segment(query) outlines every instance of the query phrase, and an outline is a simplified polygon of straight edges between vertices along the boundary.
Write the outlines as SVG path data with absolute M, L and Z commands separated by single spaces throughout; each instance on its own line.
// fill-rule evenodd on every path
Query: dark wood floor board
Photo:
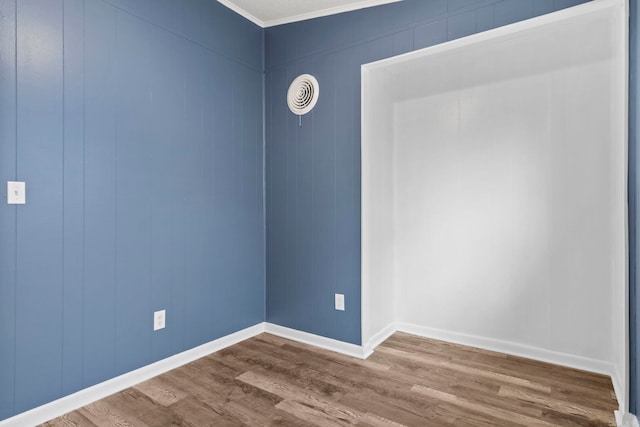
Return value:
M 438 367 L 458 372 L 468 377 L 477 378 L 481 378 L 484 380 L 489 380 L 497 384 L 512 384 L 519 387 L 523 387 L 550 393 L 552 389 L 548 386 L 544 385 L 515 376 L 467 365 L 453 362 L 448 360 L 444 360 L 435 356 L 431 357 L 426 356 L 385 346 L 381 346 L 376 350 L 383 358 L 386 353 L 390 356 L 387 360 L 402 360 L 404 366 L 409 360 L 421 366 Z
M 493 364 L 498 364 L 503 362 L 508 359 L 508 355 L 477 348 L 474 352 L 470 353 L 466 350 L 468 347 L 453 343 L 441 341 L 437 341 L 437 346 L 432 343 L 437 340 L 425 340 L 421 337 L 417 337 L 406 333 L 398 332 L 387 339 L 383 344 L 383 346 L 396 348 L 414 353 L 440 357 L 444 360 L 455 361 L 462 359 L 469 363 L 476 361 L 482 364 L 486 362 Z
M 201 427 L 210 426 L 212 427 L 225 425 L 234 426 L 242 426 L 243 424 L 238 420 L 234 420 L 223 415 L 217 412 L 210 406 L 198 399 L 192 397 L 188 397 L 168 406 L 172 411 L 179 416 L 180 424 L 189 427 Z
M 424 363 L 439 363 L 446 366 L 448 359 L 449 365 L 454 365 L 464 369 L 484 371 L 486 374 L 512 376 L 511 373 L 516 372 L 521 380 L 528 382 L 536 388 L 541 387 L 547 389 L 560 389 L 569 383 L 572 389 L 579 389 L 586 394 L 600 393 L 599 399 L 607 396 L 615 398 L 612 394 L 612 387 L 609 377 L 585 372 L 580 370 L 548 364 L 544 362 L 512 356 L 475 348 L 473 352 L 465 352 L 469 347 L 433 340 L 417 341 L 407 334 L 396 334 L 379 347 L 376 351 L 384 358 L 383 353 L 396 351 L 401 354 L 400 348 L 413 355 L 417 354 L 417 349 L 422 349 L 429 343 L 429 351 L 424 353 Z M 449 354 L 454 351 L 458 356 L 454 359 L 449 359 Z M 408 338 L 406 342 L 398 337 Z M 420 345 L 413 345 L 416 341 Z
M 319 351 L 310 346 L 300 347 L 299 357 L 300 361 L 290 372 L 284 371 L 285 378 L 302 377 L 299 381 L 308 382 L 310 377 L 321 383 L 334 385 L 339 390 L 349 389 L 356 390 L 368 388 L 387 395 L 393 391 L 407 391 L 406 383 L 397 374 L 389 375 L 389 367 L 380 370 L 378 365 L 375 369 L 367 369 L 365 365 L 349 362 L 359 360 L 341 355 L 335 358 L 335 353 L 328 352 L 325 356 L 319 355 Z M 332 359 L 344 358 L 339 363 Z M 302 376 L 294 371 L 305 372 Z
M 292 405 L 291 402 L 298 403 L 312 410 L 309 414 L 314 413 L 320 419 L 329 416 L 336 418 L 336 422 L 342 423 L 346 423 L 354 425 L 361 422 L 368 425 L 379 426 L 393 425 L 394 422 L 380 416 L 370 417 L 367 411 L 359 411 L 344 405 L 333 399 L 310 392 L 306 388 L 293 385 L 285 381 L 281 381 L 275 380 L 271 377 L 253 372 L 248 372 L 238 377 L 238 379 L 275 394 L 289 402 L 285 404 L 278 404 L 277 407 L 281 409 L 286 407 L 288 412 L 295 408 L 302 409 L 297 405 Z M 305 413 L 298 414 L 290 412 L 297 416 L 305 415 Z
M 215 379 L 205 376 L 195 378 L 187 375 L 187 382 L 183 378 L 175 380 L 176 387 L 208 405 L 218 413 L 233 415 L 240 415 L 235 405 L 230 405 L 231 402 L 243 401 L 250 401 L 252 410 L 259 410 L 263 408 L 264 412 L 272 408 L 283 399 L 277 396 L 242 382 L 233 378 L 223 384 L 218 384 Z M 187 366 L 185 370 L 193 367 Z M 243 414 L 241 418 L 246 416 L 248 414 Z
M 130 388 L 118 393 L 114 394 L 102 400 L 106 404 L 115 411 L 116 411 L 120 417 L 126 420 L 138 420 L 135 425 L 143 425 L 145 424 L 142 419 L 144 415 L 162 406 L 154 401 L 149 397 L 135 388 Z
M 579 425 L 587 425 L 587 420 L 594 418 L 594 422 L 606 423 L 611 421 L 611 410 L 616 404 L 610 380 L 606 377 L 569 368 L 559 367 L 540 362 L 506 356 L 479 349 L 478 354 L 486 355 L 507 372 L 514 372 L 531 379 L 522 379 L 509 375 L 493 372 L 486 368 L 477 368 L 479 359 L 477 354 L 473 357 L 461 357 L 456 364 L 444 358 L 436 358 L 438 347 L 445 353 L 456 345 L 434 342 L 430 352 L 431 356 L 415 357 L 415 353 L 410 353 L 411 345 L 400 346 L 392 341 L 391 346 L 384 344 L 377 349 L 378 354 L 383 356 L 387 353 L 406 358 L 408 357 L 420 364 L 434 364 L 469 373 L 475 377 L 483 377 L 512 384 L 511 390 L 521 390 L 521 396 L 515 402 L 520 412 L 525 413 L 534 408 L 531 402 L 535 402 L 536 412 L 542 407 L 543 413 L 542 418 L 552 421 L 557 418 L 556 409 L 563 413 L 569 413 L 576 419 Z M 498 401 L 489 394 L 477 394 L 475 389 L 462 386 L 457 393 L 461 393 L 484 404 L 490 404 L 490 400 L 499 405 L 508 406 L 513 405 L 514 401 L 502 399 Z M 557 390 L 569 383 L 574 393 L 558 394 Z M 509 384 L 503 384 L 501 390 L 509 390 Z M 508 363 L 516 366 L 509 369 L 504 368 Z M 531 375 L 531 369 L 538 372 L 539 376 Z M 517 361 L 522 361 L 522 366 L 517 370 Z M 416 376 L 420 376 L 420 371 L 415 371 Z M 487 365 L 485 360 L 479 366 Z M 504 391 L 500 397 L 507 397 Z M 401 346 L 406 350 L 398 350 Z M 521 398 L 528 395 L 529 399 Z M 550 401 L 551 405 L 544 404 Z M 452 379 L 452 385 L 456 381 Z
M 594 390 L 590 393 L 579 392 L 574 389 L 562 388 L 554 388 L 550 394 L 551 399 L 556 399 L 567 402 L 574 402 L 578 401 L 587 406 L 606 411 L 613 407 L 617 406 L 617 400 L 612 385 L 610 390 Z
M 232 349 L 229 349 L 219 356 L 227 363 L 237 368 L 242 371 L 238 375 L 249 370 L 261 369 L 265 371 L 273 372 L 274 374 L 283 373 L 290 373 L 295 376 L 296 364 L 287 362 L 286 359 L 279 358 L 277 361 L 266 352 L 262 355 L 249 350 L 234 346 Z
M 413 345 L 409 342 L 400 341 L 394 335 L 391 338 L 382 344 L 378 350 L 382 351 L 392 349 L 399 353 L 402 352 L 414 355 L 420 355 L 424 357 L 425 361 L 431 360 L 435 360 L 442 364 L 447 362 L 464 367 L 508 375 L 513 372 L 508 356 L 502 354 L 474 348 L 474 352 L 464 351 L 465 347 L 455 344 L 440 342 L 442 341 L 429 340 L 431 345 L 427 346 L 423 343 L 420 345 Z M 523 375 L 519 373 L 518 377 L 529 376 L 534 377 L 537 383 L 541 375 L 548 376 L 549 365 L 544 369 L 538 369 L 535 376 L 530 373 L 539 366 L 530 366 L 530 361 L 523 359 L 522 364 L 518 365 L 520 369 L 526 366 L 526 371 Z M 403 337 L 408 336 L 405 333 Z
M 514 412 L 507 409 L 500 408 L 490 405 L 484 405 L 463 397 L 458 396 L 431 388 L 419 385 L 412 386 L 412 391 L 437 400 L 458 406 L 463 409 L 469 412 L 473 412 L 490 416 L 501 420 L 512 425 L 519 425 L 537 427 L 549 427 L 554 425 L 541 419 L 522 414 L 520 413 L 517 418 L 513 416 Z
M 133 427 L 144 426 L 144 423 L 135 416 L 130 414 L 127 408 L 121 408 L 111 405 L 106 398 L 88 405 L 78 410 L 79 412 L 93 423 L 99 426 L 104 426 L 109 425 L 119 427 Z
M 512 425 L 493 417 L 469 412 L 435 399 L 420 398 L 421 406 L 413 404 L 385 398 L 370 392 L 364 393 L 353 393 L 346 396 L 341 402 L 347 406 L 357 408 L 363 411 L 371 411 L 370 415 L 377 415 L 389 419 L 406 426 L 471 426 L 475 427 L 484 426 L 502 426 L 507 427 Z
M 604 376 L 542 362 L 400 333 L 396 333 L 378 347 L 369 359 L 361 360 L 267 334 L 260 335 L 202 358 L 44 424 L 48 427 L 107 426 L 129 427 L 184 426 L 308 426 L 331 427 L 358 426 L 428 427 L 449 426 L 461 427 L 564 426 L 615 426 L 613 411 L 617 406 L 610 379 Z
M 491 376 L 461 375 L 454 370 L 450 373 L 436 370 L 424 372 L 410 369 L 399 363 L 394 369 L 393 375 L 406 383 L 412 382 L 417 385 L 430 386 L 442 392 L 458 395 L 462 394 L 477 402 L 492 405 L 508 407 L 525 415 L 534 416 L 540 416 L 541 408 L 529 405 L 517 399 L 498 395 L 501 388 L 506 384 L 510 384 L 515 381 L 503 383 Z M 525 387 L 513 387 L 516 389 L 531 390 Z M 548 399 L 550 395 L 548 391 L 546 395 Z M 545 392 L 540 392 L 542 396 Z
M 254 364 L 253 372 L 258 372 L 266 374 L 275 379 L 280 379 L 287 382 L 295 381 L 298 386 L 309 393 L 330 398 L 337 399 L 345 393 L 345 390 L 325 380 L 324 376 L 320 375 L 311 368 L 303 365 L 295 365 L 291 363 L 286 363 L 282 364 L 276 363 L 274 358 L 265 354 L 261 362 Z M 250 363 L 255 360 L 260 360 L 260 353 L 245 349 L 227 357 L 232 357 L 245 363 Z
M 463 392 L 471 397 L 475 396 L 476 399 L 485 399 L 494 396 L 503 401 L 505 405 L 516 406 L 516 402 L 511 405 L 502 397 L 497 397 L 499 391 L 502 384 L 492 378 L 478 377 L 470 375 L 461 375 L 455 371 L 450 372 L 437 370 L 429 371 L 424 371 L 407 368 L 402 363 L 398 363 L 393 369 L 392 373 L 395 379 L 405 386 L 404 390 L 406 394 L 410 388 L 407 384 L 421 385 L 434 387 L 441 391 L 455 394 Z M 402 400 L 409 401 L 412 399 L 420 401 L 414 395 L 410 397 L 402 397 Z M 525 408 L 519 408 L 525 414 L 531 413 Z M 382 389 L 378 393 L 383 394 Z M 541 413 L 538 410 L 533 413 Z
M 536 405 L 546 410 L 548 409 L 577 416 L 586 419 L 593 418 L 602 422 L 607 422 L 610 418 L 611 414 L 609 409 L 602 409 L 584 402 L 573 402 L 562 399 L 552 399 L 550 395 L 545 395 L 511 386 L 504 386 L 498 391 L 498 398 L 506 398 Z
M 177 395 L 194 396 L 200 399 L 226 400 L 226 396 L 230 394 L 233 389 L 233 383 L 229 384 L 220 384 L 214 379 L 205 374 L 202 374 L 196 367 L 189 365 L 184 366 L 161 376 L 167 377 L 167 382 L 172 392 Z
M 512 420 L 508 421 L 480 412 L 473 411 L 447 402 L 440 401 L 435 408 L 435 414 L 434 418 L 435 422 L 426 425 L 438 425 L 438 422 L 443 419 L 450 420 L 450 425 L 457 427 L 477 427 L 481 426 L 490 427 L 514 427 L 520 425 Z
M 309 345 L 298 343 L 281 346 L 285 349 L 294 347 L 302 363 L 316 367 L 322 371 L 332 372 L 353 371 L 370 373 L 374 371 L 378 372 L 382 375 L 390 370 L 391 366 L 377 363 L 370 358 L 366 360 L 359 359 L 341 354 L 329 352 L 329 350 L 317 349 Z
M 233 400 L 225 404 L 224 410 L 226 414 L 237 419 L 246 425 L 252 426 L 265 425 L 300 425 L 301 421 L 300 419 L 283 411 L 274 411 L 281 399 L 267 406 L 264 401 L 258 401 L 252 394 L 247 396 Z
M 43 424 L 44 427 L 98 427 L 94 423 L 87 418 L 78 411 L 74 411 L 48 422 Z
M 590 419 L 581 419 L 566 413 L 550 410 L 548 411 L 544 411 L 544 415 L 546 419 L 554 420 L 553 421 L 556 425 L 564 427 L 595 427 L 610 426 L 615 426 L 615 423 L 612 424 L 608 423 L 603 423 L 599 421 Z
M 406 402 L 399 402 L 379 395 L 368 390 L 364 390 L 366 391 L 349 393 L 340 400 L 341 404 L 359 411 L 368 413 L 373 416 L 392 421 L 404 426 L 415 426 L 426 423 L 424 422 L 433 418 L 434 412 L 431 406 L 423 400 L 421 406 L 417 407 L 413 404 Z
M 322 374 L 325 381 L 335 384 L 336 386 L 349 391 L 350 394 L 366 395 L 377 396 L 388 402 L 392 402 L 408 411 L 412 411 L 417 413 L 421 413 L 427 410 L 424 400 L 411 393 L 410 388 L 407 384 L 413 384 L 417 378 L 395 371 L 392 375 L 382 376 L 377 372 L 363 373 L 350 372 L 348 375 L 342 375 L 338 373 L 327 372 Z
M 256 340 L 255 342 L 251 342 L 247 341 L 241 353 L 251 354 L 256 357 L 265 357 L 273 363 L 280 367 L 282 372 L 303 372 L 311 370 L 321 375 L 327 372 L 331 372 L 336 374 L 340 373 L 357 371 L 362 372 L 371 372 L 372 368 L 380 368 L 376 370 L 388 371 L 389 366 L 381 367 L 372 365 L 367 365 L 365 361 L 346 356 L 334 357 L 335 353 L 330 353 L 323 354 L 319 352 L 311 346 L 297 347 L 293 351 L 293 346 L 289 345 L 275 346 L 268 342 Z
M 144 394 L 161 406 L 168 406 L 188 396 L 188 392 L 177 389 L 169 379 L 171 377 L 158 376 L 135 386 L 132 388 Z
M 189 368 L 193 368 L 209 375 L 215 376 L 217 378 L 222 381 L 228 381 L 228 379 L 236 377 L 245 371 L 244 367 L 237 366 L 227 360 L 227 359 L 215 353 L 195 361 L 188 365 Z
M 302 419 L 306 421 L 307 424 L 322 427 L 348 427 L 354 424 L 339 418 L 336 418 L 314 407 L 310 406 L 291 400 L 284 400 L 275 407 L 279 409 L 298 416 Z
M 221 383 L 217 383 L 217 379 L 207 375 L 193 375 L 200 370 L 191 364 L 181 368 L 182 372 L 172 371 L 173 375 L 170 380 L 180 392 L 187 392 L 192 396 L 211 407 L 216 413 L 226 415 L 236 419 L 242 423 L 249 425 L 300 425 L 300 419 L 272 409 L 283 399 L 275 395 L 233 378 L 229 378 Z M 262 420 L 256 424 L 256 420 Z
M 370 359 L 364 360 L 318 348 L 304 343 L 296 342 L 270 334 L 262 334 L 256 337 L 256 342 L 267 342 L 276 345 L 281 349 L 296 355 L 304 355 L 303 361 L 308 358 L 317 359 L 327 364 L 352 367 L 353 366 L 359 366 L 364 368 L 369 371 L 373 369 L 383 371 L 389 370 L 390 366 L 375 363 Z
M 138 418 L 143 423 L 143 426 L 152 427 L 174 427 L 182 425 L 181 417 L 168 407 L 160 406 L 150 411 L 139 415 Z
M 457 396 L 464 396 L 466 400 L 475 403 L 490 407 L 495 407 L 504 409 L 516 413 L 531 417 L 542 418 L 543 409 L 548 409 L 539 404 L 533 404 L 528 401 L 521 400 L 512 396 L 501 396 L 497 393 L 485 393 L 477 389 L 462 385 L 454 387 L 448 390 L 444 390 L 444 387 L 436 387 L 423 384 L 416 384 L 416 387 L 429 387 L 435 390 Z
M 391 366 L 379 363 L 370 358 L 364 360 L 337 353 L 332 353 L 327 350 L 319 349 L 320 351 L 312 346 L 300 343 L 296 343 L 294 344 L 287 344 L 282 346 L 283 349 L 291 349 L 299 354 L 313 359 L 322 361 L 323 360 L 332 362 L 335 365 L 345 367 L 359 367 L 369 371 L 375 370 L 378 371 L 388 371 Z M 331 353 L 331 357 L 327 356 Z
M 473 352 L 469 352 L 469 347 L 458 344 L 423 338 L 404 333 L 396 333 L 381 345 L 385 347 L 402 349 L 415 354 L 422 354 L 426 357 L 431 356 L 441 360 L 448 360 L 458 364 L 469 366 L 476 366 L 482 369 L 489 367 L 495 371 L 508 374 L 517 368 L 519 373 L 523 368 L 527 368 L 522 372 L 522 376 L 531 376 L 535 379 L 545 377 L 553 380 L 553 370 L 559 368 L 565 376 L 575 374 L 578 381 L 591 383 L 595 382 L 601 385 L 606 385 L 608 378 L 598 375 L 583 376 L 582 371 L 564 367 L 559 367 L 540 361 L 518 357 L 473 347 Z

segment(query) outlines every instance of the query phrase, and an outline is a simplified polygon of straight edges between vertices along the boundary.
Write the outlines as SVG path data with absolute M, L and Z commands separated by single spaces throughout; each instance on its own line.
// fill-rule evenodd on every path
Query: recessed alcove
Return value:
M 627 155 L 626 151 L 627 31 L 624 1 L 599 1 L 367 65 L 362 67 L 362 344 L 371 348 L 391 330 L 403 330 L 611 375 L 621 406 L 627 400 Z

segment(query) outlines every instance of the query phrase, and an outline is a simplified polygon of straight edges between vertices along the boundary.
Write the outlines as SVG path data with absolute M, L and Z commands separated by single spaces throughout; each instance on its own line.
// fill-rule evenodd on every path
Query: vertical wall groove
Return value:
M 82 356 L 81 361 L 80 384 L 85 385 L 85 352 L 84 337 L 86 333 L 84 319 L 86 318 L 85 303 L 85 265 L 86 231 L 86 124 L 86 101 L 85 97 L 86 91 L 86 63 L 84 59 L 86 55 L 86 7 L 85 0 L 82 0 L 82 55 L 83 59 L 82 64 L 82 252 L 83 256 L 81 262 L 81 275 L 82 297 L 81 301 L 82 305 L 82 313 L 81 321 L 82 327 L 81 352 Z
M 13 210 L 15 220 L 14 223 L 14 234 L 15 242 L 14 246 L 15 250 L 14 255 L 14 267 L 13 294 L 14 320 L 13 327 L 14 325 L 13 346 L 14 350 L 13 359 L 13 374 L 12 378 L 13 394 L 12 408 L 15 413 L 16 409 L 15 375 L 16 375 L 15 363 L 17 356 L 16 344 L 17 328 L 17 311 L 15 307 L 17 307 L 17 291 L 18 271 L 17 264 L 18 226 L 17 206 Z M 15 0 L 13 7 L 15 15 L 14 22 L 15 39 L 14 46 L 14 84 L 15 92 L 14 109 L 17 105 L 18 95 L 18 83 L 17 83 L 18 69 L 18 0 Z M 15 146 L 14 151 L 14 173 L 13 179 L 18 179 L 18 118 L 17 111 L 14 111 L 15 119 L 14 142 Z
M 62 200 L 65 201 L 65 191 L 66 189 L 64 177 L 65 165 L 65 138 L 66 136 L 64 124 L 66 120 L 66 116 L 65 112 L 66 104 L 65 80 L 63 77 L 62 86 L 62 147 L 61 154 L 62 168 L 61 172 L 62 188 Z M 64 360 L 65 340 L 65 330 L 63 327 L 62 334 L 62 345 L 60 349 L 60 366 L 61 378 L 59 394 L 63 395 L 63 386 L 65 374 Z M 65 253 L 64 248 L 60 254 L 61 255 L 63 296 L 66 292 L 66 282 Z M 62 50 L 65 51 L 65 22 L 66 0 L 62 0 Z M 64 242 L 65 230 L 65 209 L 63 202 L 62 207 L 62 216 L 61 239 Z M 60 322 L 64 325 L 64 315 L 66 306 L 64 297 L 62 303 L 62 309 L 60 313 Z M 62 61 L 62 75 L 65 76 L 65 58 L 63 52 Z

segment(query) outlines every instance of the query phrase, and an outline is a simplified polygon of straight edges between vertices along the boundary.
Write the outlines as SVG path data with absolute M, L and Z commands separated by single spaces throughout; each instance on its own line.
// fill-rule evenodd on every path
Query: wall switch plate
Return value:
M 344 295 L 342 294 L 335 294 L 335 310 L 343 311 L 345 310 L 345 306 Z
M 21 182 L 7 181 L 7 204 L 26 204 L 26 182 Z
M 166 310 L 162 310 L 154 312 L 154 331 L 160 330 L 165 328 L 166 314 Z

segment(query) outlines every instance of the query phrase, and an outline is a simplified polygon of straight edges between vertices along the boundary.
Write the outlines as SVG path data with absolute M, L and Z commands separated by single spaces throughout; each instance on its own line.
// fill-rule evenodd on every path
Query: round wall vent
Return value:
M 319 86 L 316 78 L 308 74 L 304 74 L 297 77 L 291 84 L 289 88 L 287 98 L 289 109 L 295 114 L 300 116 L 306 114 L 312 110 L 316 104 L 319 96 Z

